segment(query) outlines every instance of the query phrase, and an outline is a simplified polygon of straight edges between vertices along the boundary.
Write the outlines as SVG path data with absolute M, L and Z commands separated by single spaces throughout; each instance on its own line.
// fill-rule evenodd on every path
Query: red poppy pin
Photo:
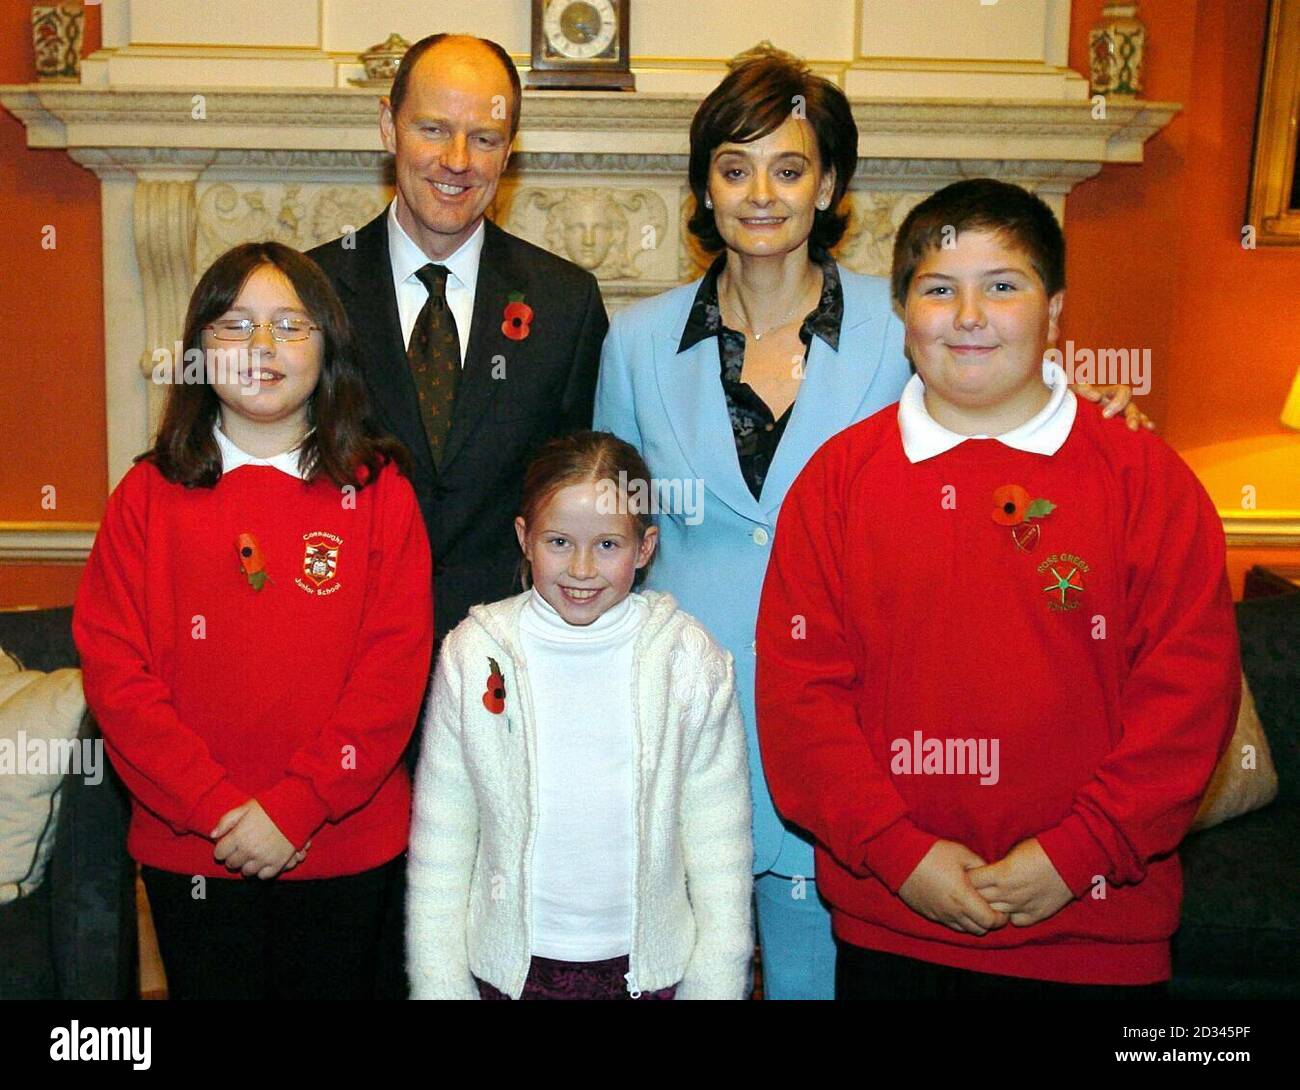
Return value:
M 502 332 L 508 338 L 518 341 L 526 339 L 530 333 L 530 324 L 534 316 L 534 311 L 524 300 L 524 292 L 511 292 L 503 314 Z
M 1054 510 L 1056 505 L 1045 498 L 1031 499 L 1029 494 L 1022 486 L 1011 484 L 999 487 L 994 491 L 992 517 L 997 524 L 1009 527 L 1015 545 L 1020 551 L 1029 552 L 1034 548 L 1041 536 L 1040 524 L 1029 520 L 1045 518 Z
M 501 714 L 505 708 L 505 697 L 506 693 L 503 673 L 495 658 L 488 657 L 490 670 L 482 700 L 484 706 L 487 710 L 495 715 Z
M 265 560 L 253 535 L 246 533 L 240 533 L 237 538 L 237 549 L 241 568 L 249 583 L 255 591 L 260 591 L 270 577 L 266 571 Z

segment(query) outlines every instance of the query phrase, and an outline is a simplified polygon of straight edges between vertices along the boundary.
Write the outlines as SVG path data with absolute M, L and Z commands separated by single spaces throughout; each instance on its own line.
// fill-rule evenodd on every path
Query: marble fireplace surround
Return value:
M 270 237 L 304 249 L 367 223 L 391 197 L 391 163 L 379 143 L 377 91 L 350 88 L 187 91 L 149 88 L 28 85 L 0 88 L 0 101 L 27 126 L 29 146 L 61 149 L 101 179 L 109 487 L 115 485 L 150 439 L 165 389 L 149 382 L 156 348 L 174 348 L 191 287 L 216 254 L 241 241 Z M 687 132 L 699 95 L 526 92 L 521 135 L 491 215 L 503 226 L 594 271 L 611 311 L 695 276 L 700 260 L 683 229 L 691 198 L 686 183 Z M 886 274 L 894 231 L 906 212 L 929 191 L 961 177 L 993 175 L 1039 191 L 1061 217 L 1068 192 L 1109 162 L 1140 162 L 1144 143 L 1179 111 L 1178 104 L 1111 99 L 1100 119 L 1089 101 L 903 99 L 853 99 L 860 134 L 858 170 L 851 189 L 852 227 L 836 254 L 848 268 Z M 92 534 L 69 529 L 66 534 L 33 534 L 33 556 L 84 557 Z

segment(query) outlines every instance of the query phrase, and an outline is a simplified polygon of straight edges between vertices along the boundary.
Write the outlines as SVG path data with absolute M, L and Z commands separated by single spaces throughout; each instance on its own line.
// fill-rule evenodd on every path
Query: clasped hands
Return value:
M 1075 898 L 1035 838 L 1019 842 L 1000 860 L 989 864 L 964 845 L 950 840 L 938 840 L 899 889 L 899 896 L 912 910 L 934 922 L 963 933 L 982 935 L 1010 923 L 1017 927 L 1028 926 L 1049 918 Z
M 246 876 L 267 880 L 292 869 L 302 862 L 311 846 L 310 839 L 299 852 L 275 824 L 256 799 L 250 799 L 245 803 L 227 812 L 210 835 L 215 842 L 214 857 L 229 869 L 239 871 Z

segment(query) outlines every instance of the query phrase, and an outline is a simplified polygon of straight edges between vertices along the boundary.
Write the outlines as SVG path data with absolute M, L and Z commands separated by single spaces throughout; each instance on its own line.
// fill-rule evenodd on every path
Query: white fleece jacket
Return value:
M 408 869 L 406 946 L 412 998 L 479 999 L 475 976 L 517 999 L 525 984 L 531 953 L 531 861 L 537 818 L 535 722 L 530 687 L 545 680 L 529 677 L 519 643 L 519 617 L 530 591 L 492 604 L 476 606 L 442 644 L 433 682 L 416 775 Z M 645 591 L 649 611 L 635 644 L 633 679 L 637 781 L 633 788 L 636 826 L 635 891 L 628 991 L 634 995 L 677 985 L 677 999 L 742 999 L 748 994 L 753 943 L 751 915 L 751 817 L 745 737 L 734 689 L 732 657 L 666 593 Z M 505 711 L 493 714 L 484 701 L 492 658 L 504 675 Z

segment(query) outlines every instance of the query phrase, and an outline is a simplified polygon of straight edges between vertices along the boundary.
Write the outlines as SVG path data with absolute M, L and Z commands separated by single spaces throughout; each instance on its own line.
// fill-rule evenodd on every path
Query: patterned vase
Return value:
M 80 80 L 80 64 L 85 12 L 81 4 L 52 5 L 34 5 L 32 9 L 32 26 L 37 80 L 74 82 Z
M 397 33 L 391 33 L 384 42 L 375 45 L 358 56 L 364 67 L 365 78 L 350 78 L 349 82 L 356 86 L 369 87 L 389 87 L 394 79 L 403 56 L 412 44 Z
M 1090 85 L 1092 93 L 1120 96 L 1136 96 L 1141 94 L 1146 28 L 1138 16 L 1136 3 L 1111 3 L 1104 6 L 1102 19 L 1090 32 Z

